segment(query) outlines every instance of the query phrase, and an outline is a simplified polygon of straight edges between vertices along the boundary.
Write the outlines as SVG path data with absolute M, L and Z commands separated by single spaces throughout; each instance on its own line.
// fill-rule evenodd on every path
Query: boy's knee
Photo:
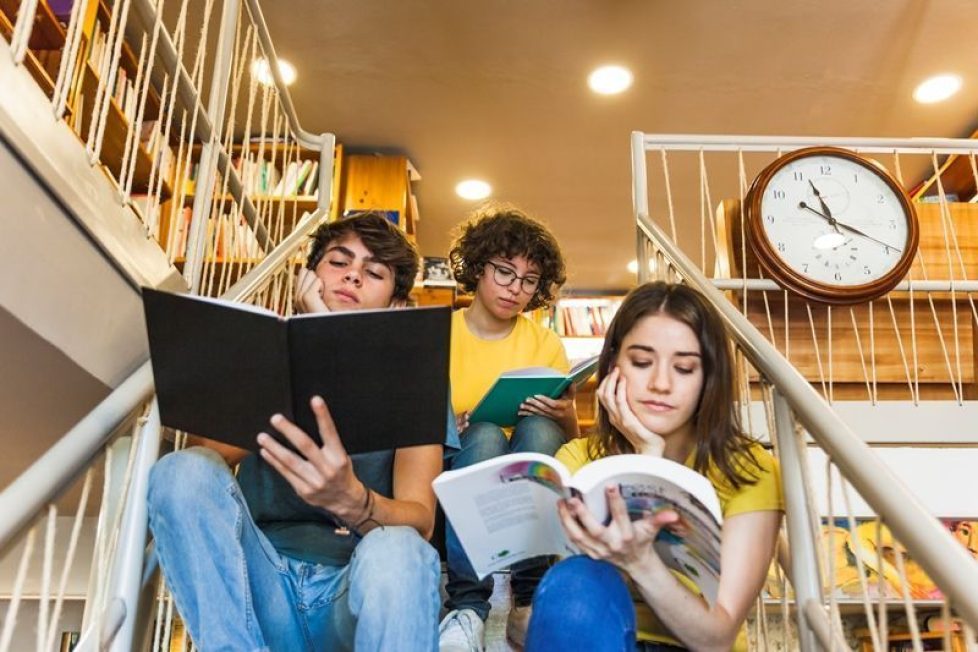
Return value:
M 222 457 L 214 451 L 201 447 L 194 447 L 167 454 L 158 460 L 150 470 L 147 499 L 151 510 L 168 505 L 180 505 L 199 498 L 204 495 L 226 474 L 230 477 L 230 471 Z
M 437 552 L 414 528 L 405 526 L 386 526 L 370 531 L 357 546 L 353 556 L 358 566 L 358 574 L 375 590 L 379 584 L 385 584 L 390 588 L 404 591 L 409 594 L 437 585 L 440 578 L 440 564 Z

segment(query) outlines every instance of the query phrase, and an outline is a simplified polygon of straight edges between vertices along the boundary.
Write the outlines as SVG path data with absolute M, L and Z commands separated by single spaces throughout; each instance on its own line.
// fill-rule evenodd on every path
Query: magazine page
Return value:
M 521 560 L 547 554 L 572 554 L 576 552 L 565 539 L 557 514 L 556 501 L 569 495 L 566 467 L 553 458 L 537 453 L 518 453 L 503 456 L 461 469 L 442 473 L 432 485 L 444 511 L 480 579 L 493 572 L 504 569 Z
M 722 517 L 718 498 L 710 482 L 703 476 L 689 468 L 666 459 L 640 455 L 619 455 L 602 459 L 587 465 L 574 475 L 572 482 L 582 495 L 584 502 L 599 521 L 606 523 L 611 520 L 604 488 L 610 484 L 617 484 L 633 521 L 640 519 L 645 515 L 671 509 L 678 513 L 680 520 L 659 533 L 654 545 L 657 552 L 666 565 L 689 578 L 711 605 L 716 602 L 720 573 Z

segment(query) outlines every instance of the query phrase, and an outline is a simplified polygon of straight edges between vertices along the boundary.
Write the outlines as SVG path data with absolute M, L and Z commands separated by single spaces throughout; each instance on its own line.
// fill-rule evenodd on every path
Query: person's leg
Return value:
M 551 419 L 535 415 L 522 418 L 518 423 L 509 442 L 510 452 L 534 452 L 553 456 L 566 441 L 565 434 L 559 425 Z M 550 557 L 536 557 L 513 565 L 511 575 L 511 588 L 513 605 L 520 608 L 531 604 L 535 590 L 550 566 Z
M 448 581 L 446 587 L 448 598 L 445 606 L 449 610 L 473 609 L 484 621 L 488 616 L 491 607 L 489 601 L 493 590 L 493 581 L 491 576 L 479 581 L 450 523 L 446 521 L 446 544 Z M 462 468 L 509 453 L 509 444 L 503 432 L 498 426 L 488 423 L 474 423 L 461 434 L 461 449 L 452 460 L 452 469 Z
M 355 649 L 362 652 L 386 650 L 414 650 L 429 652 L 438 648 L 438 627 L 440 564 L 434 548 L 411 527 L 386 526 L 372 530 L 358 544 L 346 570 L 347 590 L 337 594 L 330 611 L 323 641 L 326 650 L 340 650 Z
M 162 570 L 180 613 L 197 648 L 206 651 L 298 650 L 305 646 L 295 607 L 296 601 L 285 563 L 252 520 L 238 485 L 226 463 L 215 452 L 202 448 L 193 448 L 165 455 L 151 469 L 148 491 L 149 524 Z
M 593 560 L 585 556 L 575 556 L 558 563 L 547 573 L 536 592 L 525 647 L 526 652 L 541 650 L 588 650 L 592 652 L 632 652 L 636 645 L 636 624 L 634 607 L 625 582 L 618 570 L 610 563 Z

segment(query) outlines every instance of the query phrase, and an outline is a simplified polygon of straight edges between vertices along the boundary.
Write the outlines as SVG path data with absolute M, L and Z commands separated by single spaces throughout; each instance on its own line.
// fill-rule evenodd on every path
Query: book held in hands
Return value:
M 519 418 L 518 412 L 520 406 L 526 399 L 536 395 L 544 395 L 554 399 L 559 398 L 572 385 L 580 385 L 593 375 L 598 365 L 598 355 L 579 362 L 566 374 L 547 367 L 533 367 L 516 369 L 505 372 L 497 379 L 473 410 L 469 418 L 470 423 L 489 422 L 504 427 L 513 426 Z
M 256 437 L 261 430 L 277 436 L 268 419 L 275 413 L 283 414 L 319 442 L 318 428 L 309 403 L 313 395 L 323 396 L 348 454 L 444 442 L 448 409 L 448 365 L 450 310 L 442 307 L 304 314 L 285 318 L 264 308 L 189 295 L 174 294 L 143 288 L 143 297 L 152 364 L 161 419 L 166 426 L 250 450 L 257 450 Z
M 439 475 L 433 483 L 434 490 L 479 578 L 526 559 L 543 555 L 572 555 L 578 552 L 566 536 L 558 518 L 557 503 L 561 498 L 579 497 L 599 522 L 607 524 L 611 519 L 605 487 L 617 486 L 633 521 L 668 509 L 679 514 L 679 521 L 660 530 L 653 547 L 667 566 L 690 579 L 709 603 L 715 604 L 720 574 L 722 514 L 718 498 L 709 480 L 694 470 L 667 459 L 643 455 L 614 455 L 589 463 L 572 475 L 556 458 L 536 453 L 514 453 Z

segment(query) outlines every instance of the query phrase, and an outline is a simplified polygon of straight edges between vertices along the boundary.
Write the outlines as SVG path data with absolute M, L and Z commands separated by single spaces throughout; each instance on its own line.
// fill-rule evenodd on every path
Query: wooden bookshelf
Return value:
M 42 90 L 49 98 L 53 96 L 54 82 L 60 63 L 61 51 L 64 46 L 66 36 L 63 28 L 51 11 L 47 3 L 43 0 L 38 1 L 34 28 L 31 35 L 25 57 L 25 66 Z M 12 38 L 13 30 L 20 4 L 19 0 L 0 0 L 0 35 L 8 41 Z
M 100 158 L 101 162 L 118 181 L 122 175 L 122 161 L 130 128 L 128 121 L 115 99 L 110 97 Z M 91 110 L 96 98 L 99 80 L 95 71 L 90 64 L 85 62 L 78 91 L 81 96 L 82 110 L 76 125 L 78 135 L 83 140 L 87 138 L 91 117 Z M 137 194 L 144 194 L 150 191 L 149 182 L 153 163 L 151 155 L 142 142 L 137 142 L 135 167 L 132 191 Z M 172 179 L 163 178 L 160 201 L 165 201 L 172 196 Z

